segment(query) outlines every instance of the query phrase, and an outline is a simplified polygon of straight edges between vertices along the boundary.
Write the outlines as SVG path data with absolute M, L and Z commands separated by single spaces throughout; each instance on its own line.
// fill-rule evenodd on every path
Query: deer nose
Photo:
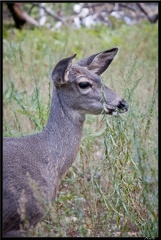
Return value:
M 118 108 L 123 111 L 127 111 L 128 109 L 128 103 L 123 99 L 122 99 L 119 104 Z

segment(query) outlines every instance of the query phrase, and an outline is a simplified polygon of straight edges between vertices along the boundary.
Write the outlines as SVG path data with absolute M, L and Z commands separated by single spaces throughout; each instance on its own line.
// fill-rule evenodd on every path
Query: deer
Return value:
M 53 92 L 48 121 L 43 131 L 36 134 L 20 137 L 5 137 L 3 143 L 3 237 L 25 237 L 27 231 L 25 227 L 26 219 L 29 227 L 34 227 L 46 217 L 55 198 L 61 180 L 63 176 L 68 170 L 76 158 L 78 153 L 81 140 L 83 126 L 86 114 L 91 114 L 96 115 L 103 114 L 114 115 L 128 111 L 128 103 L 115 92 L 106 86 L 101 80 L 100 75 L 108 68 L 118 51 L 118 46 L 84 58 L 73 65 L 73 59 L 76 57 L 76 53 L 69 57 L 65 58 L 58 62 L 51 73 L 51 77 L 53 84 Z

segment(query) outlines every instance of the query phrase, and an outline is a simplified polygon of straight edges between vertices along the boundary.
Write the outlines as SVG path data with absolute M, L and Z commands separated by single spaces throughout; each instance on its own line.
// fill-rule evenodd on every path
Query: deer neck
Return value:
M 61 99 L 59 92 L 54 88 L 53 93 L 52 100 L 51 104 L 49 117 L 45 130 L 50 131 L 47 133 L 52 132 L 56 132 L 56 130 L 57 130 L 59 134 L 60 128 L 63 128 L 68 125 L 73 126 L 74 126 L 77 128 L 82 129 L 84 121 L 85 121 L 85 114 L 79 112 L 71 109 L 66 106 Z M 58 129 L 56 128 L 59 127 Z
M 80 112 L 73 111 L 67 107 L 62 104 L 58 91 L 54 88 L 49 118 L 47 124 L 44 130 L 44 134 L 45 134 L 47 139 L 51 154 L 50 158 L 53 163 L 57 165 L 58 173 L 60 176 L 64 174 L 67 169 L 71 166 L 76 157 L 78 152 L 82 134 L 83 124 L 85 119 L 85 115 L 78 113 Z

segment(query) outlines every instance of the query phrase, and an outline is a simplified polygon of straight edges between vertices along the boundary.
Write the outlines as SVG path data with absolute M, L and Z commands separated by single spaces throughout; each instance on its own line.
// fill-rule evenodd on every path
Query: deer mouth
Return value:
M 128 111 L 128 105 L 127 104 L 123 106 L 121 105 L 120 105 L 116 107 L 109 105 L 104 106 L 104 110 L 106 114 L 115 116 L 121 113 L 124 113 Z
M 115 116 L 118 115 L 118 111 L 117 108 L 113 109 L 109 108 L 111 109 L 108 108 L 105 108 L 105 112 L 106 114 Z

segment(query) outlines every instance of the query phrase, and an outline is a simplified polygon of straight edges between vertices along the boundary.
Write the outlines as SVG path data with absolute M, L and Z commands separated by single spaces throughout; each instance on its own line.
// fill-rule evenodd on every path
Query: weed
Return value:
M 3 121 L 4 125 L 4 136 L 19 136 L 37 132 L 43 129 L 48 117 L 51 99 L 51 82 L 47 81 L 46 73 L 54 66 L 57 61 L 64 57 L 69 56 L 76 51 L 80 59 L 84 56 L 107 49 L 116 45 L 120 46 L 120 52 L 108 70 L 104 75 L 103 80 L 108 86 L 113 88 L 126 99 L 129 105 L 129 110 L 126 114 L 113 117 L 105 115 L 101 116 L 87 116 L 84 128 L 82 141 L 79 153 L 75 162 L 61 182 L 57 196 L 49 214 L 43 222 L 34 229 L 30 229 L 29 235 L 51 237 L 132 237 L 158 237 L 158 231 L 158 175 L 157 164 L 158 160 L 157 125 L 157 70 L 157 25 L 144 24 L 131 27 L 123 25 L 112 30 L 101 26 L 90 29 L 82 28 L 74 31 L 69 28 L 52 32 L 44 29 L 26 30 L 18 31 L 9 29 L 4 39 L 4 99 Z M 107 75 L 111 80 L 107 83 Z

